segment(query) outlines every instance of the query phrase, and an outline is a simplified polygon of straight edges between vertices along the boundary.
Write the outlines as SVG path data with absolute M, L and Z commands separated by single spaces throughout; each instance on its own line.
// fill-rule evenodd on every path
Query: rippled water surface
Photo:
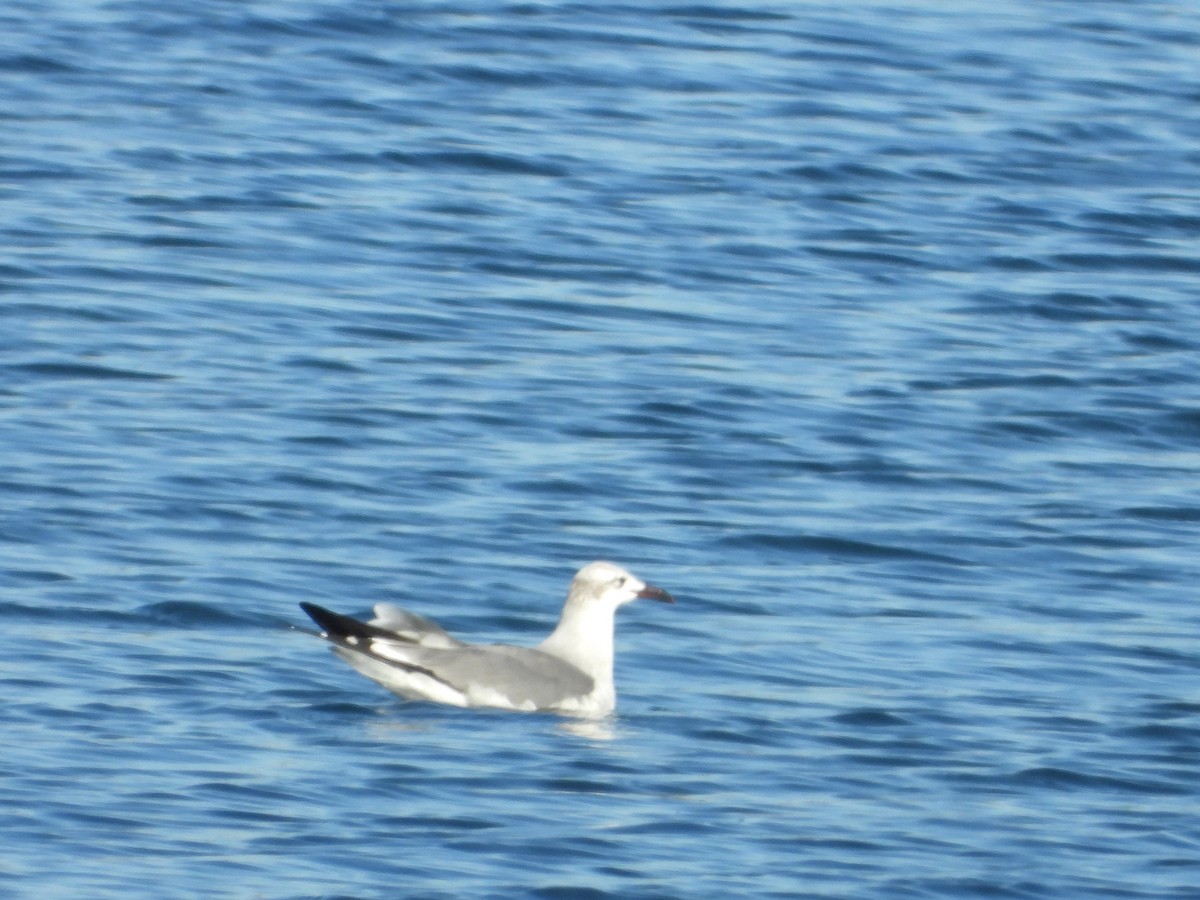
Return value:
M 1192 2 L 716 3 L 57 2 L 14 0 L 0 10 L 0 684 L 0 895 L 35 897 L 538 897 L 1189 898 L 1200 896 L 1200 125 L 1200 13 Z M 298 631 L 301 599 L 360 614 L 381 599 L 417 608 L 467 638 L 535 642 L 551 628 L 572 570 L 592 558 L 614 558 L 680 599 L 623 609 L 618 630 L 619 716 L 600 724 L 400 703 Z

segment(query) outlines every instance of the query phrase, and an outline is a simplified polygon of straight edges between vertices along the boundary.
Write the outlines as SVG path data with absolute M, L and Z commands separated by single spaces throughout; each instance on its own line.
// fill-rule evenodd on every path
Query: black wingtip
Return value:
M 396 639 L 396 635 L 384 629 L 345 615 L 336 613 L 318 605 L 305 602 L 300 602 L 299 606 L 320 628 L 324 636 L 336 642 L 347 642 L 354 643 L 356 639 L 360 640 L 376 638 Z
M 357 636 L 368 630 L 370 626 L 352 618 L 331 611 L 315 604 L 301 602 L 299 606 L 321 629 L 327 636 L 334 637 Z
M 325 622 L 330 620 L 334 614 L 320 606 L 305 602 L 300 602 L 299 606 L 316 624 L 326 630 Z
M 380 659 L 397 668 L 424 675 L 456 690 L 453 685 L 429 669 L 395 659 L 379 657 L 374 651 L 370 642 L 359 640 L 366 638 L 385 638 L 392 641 L 398 639 L 396 635 L 378 627 L 306 602 L 300 602 L 299 607 L 321 628 L 321 636 L 340 647 L 359 652 Z

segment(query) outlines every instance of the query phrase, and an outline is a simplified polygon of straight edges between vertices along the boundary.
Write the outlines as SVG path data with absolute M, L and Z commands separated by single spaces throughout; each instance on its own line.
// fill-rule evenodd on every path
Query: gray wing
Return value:
M 435 677 L 470 697 L 482 699 L 498 694 L 517 708 L 548 709 L 568 700 L 589 694 L 595 688 L 593 679 L 577 668 L 556 657 L 539 650 L 505 645 L 466 645 L 456 649 L 414 648 L 407 654 L 412 661 Z
M 395 633 L 400 639 L 427 647 L 452 648 L 465 646 L 465 643 L 453 637 L 433 621 L 420 615 L 388 603 L 379 603 L 374 606 L 375 616 L 369 624 Z

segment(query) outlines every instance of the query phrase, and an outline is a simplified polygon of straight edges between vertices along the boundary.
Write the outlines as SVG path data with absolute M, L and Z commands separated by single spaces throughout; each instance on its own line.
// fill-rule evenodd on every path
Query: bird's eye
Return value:
M 620 577 L 616 583 L 618 587 L 624 586 L 627 579 L 624 577 Z

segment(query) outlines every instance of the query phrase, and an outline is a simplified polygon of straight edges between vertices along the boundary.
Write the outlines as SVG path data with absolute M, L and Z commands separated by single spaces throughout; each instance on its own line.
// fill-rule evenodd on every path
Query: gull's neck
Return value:
M 568 603 L 554 632 L 538 648 L 575 666 L 593 678 L 597 690 L 612 692 L 614 644 L 613 640 L 615 608 L 605 603 Z

